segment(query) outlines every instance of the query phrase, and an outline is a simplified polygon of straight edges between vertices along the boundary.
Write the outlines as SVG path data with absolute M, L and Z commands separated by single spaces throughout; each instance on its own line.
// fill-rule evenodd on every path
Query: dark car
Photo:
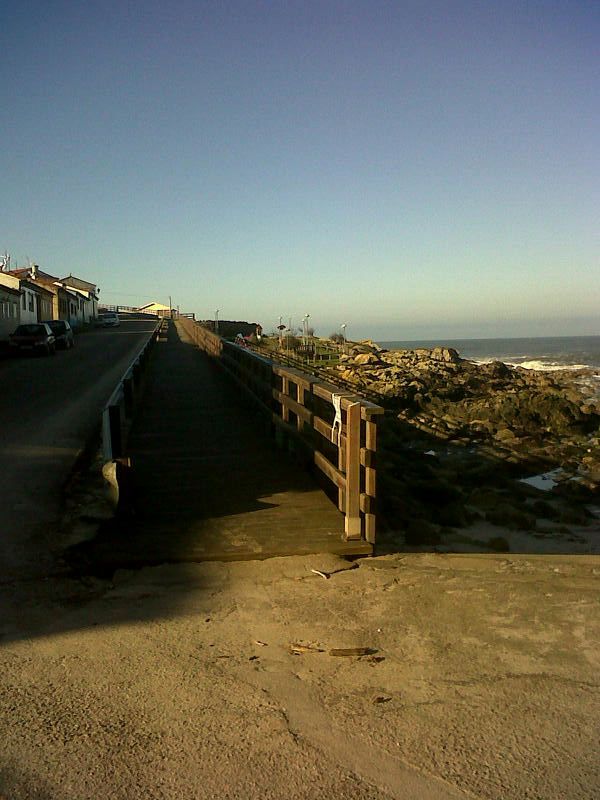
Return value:
M 37 352 L 48 355 L 55 353 L 56 347 L 55 337 L 48 325 L 44 323 L 29 323 L 18 326 L 14 333 L 9 336 L 9 344 L 12 351 L 28 351 Z
M 62 320 L 46 320 L 41 324 L 46 324 L 51 330 L 55 337 L 56 343 L 56 347 L 62 349 L 69 349 L 74 347 L 74 336 L 73 331 L 68 321 Z

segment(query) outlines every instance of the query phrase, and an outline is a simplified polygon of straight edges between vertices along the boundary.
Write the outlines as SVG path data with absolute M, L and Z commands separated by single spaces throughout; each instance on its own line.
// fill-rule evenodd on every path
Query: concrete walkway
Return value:
M 171 324 L 167 341 L 157 343 L 145 398 L 133 428 L 128 448 L 132 462 L 130 492 L 135 514 L 118 522 L 118 530 L 99 537 L 92 545 L 94 563 L 109 567 L 183 561 L 254 559 L 282 555 L 328 552 L 338 553 L 357 552 L 357 543 L 347 544 L 342 541 L 343 517 L 306 472 L 275 446 L 262 417 L 253 409 L 244 393 L 190 341 L 183 330 Z

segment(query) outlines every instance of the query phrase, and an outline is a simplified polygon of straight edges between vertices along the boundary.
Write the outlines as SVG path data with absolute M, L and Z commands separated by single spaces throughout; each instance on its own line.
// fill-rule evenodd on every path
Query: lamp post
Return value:
M 341 328 L 343 340 L 342 345 L 342 352 L 345 352 L 346 346 L 346 331 L 347 325 L 348 324 L 345 323 L 341 324 Z
M 218 334 L 219 332 L 219 320 L 218 316 L 219 312 L 219 309 L 215 309 L 215 333 Z
M 310 314 L 306 313 L 303 319 L 303 332 L 304 344 L 306 348 L 308 345 L 308 333 L 309 325 L 308 321 L 310 317 Z

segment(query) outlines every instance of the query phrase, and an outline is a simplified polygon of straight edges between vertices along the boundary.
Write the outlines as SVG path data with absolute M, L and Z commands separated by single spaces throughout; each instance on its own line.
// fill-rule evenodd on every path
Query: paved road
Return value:
M 131 359 L 154 328 L 155 320 L 123 321 L 119 328 L 94 330 L 77 336 L 75 349 L 61 351 L 52 357 L 23 357 L 0 361 L 0 463 L 3 499 L 0 523 L 0 581 L 44 575 L 51 567 L 50 551 L 56 533 L 62 488 L 76 459 L 98 423 L 101 410 Z

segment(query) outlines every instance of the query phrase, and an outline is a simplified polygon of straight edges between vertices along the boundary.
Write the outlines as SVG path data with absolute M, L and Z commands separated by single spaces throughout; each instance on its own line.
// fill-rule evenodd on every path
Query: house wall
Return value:
M 26 287 L 22 287 L 21 292 L 20 317 L 19 321 L 21 324 L 34 323 L 38 322 L 38 296 L 35 291 Z
M 92 283 L 70 275 L 60 281 L 67 289 L 78 294 L 83 297 L 83 305 L 80 306 L 78 312 L 80 318 L 79 323 L 88 324 L 98 317 L 98 302 L 96 294 L 97 286 Z
M 84 295 L 83 310 L 83 323 L 91 323 L 97 316 L 97 301 L 91 296 L 84 292 L 81 293 Z
M 77 329 L 82 326 L 83 318 L 83 299 L 70 292 L 65 292 L 65 300 L 67 312 L 65 317 L 62 313 L 60 318 L 68 320 L 73 329 Z
M 19 323 L 19 314 L 20 296 L 11 292 L 6 291 L 4 287 L 0 286 L 0 341 L 7 341 L 10 334 L 14 332 Z
M 38 321 L 53 319 L 53 302 L 52 295 L 47 295 L 45 292 L 38 295 Z

